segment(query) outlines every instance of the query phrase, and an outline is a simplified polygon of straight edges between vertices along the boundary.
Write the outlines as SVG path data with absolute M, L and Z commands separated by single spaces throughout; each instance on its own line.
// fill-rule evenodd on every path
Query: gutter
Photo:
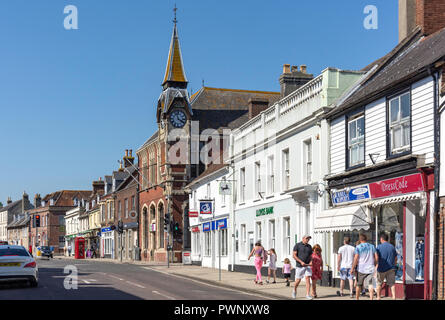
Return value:
M 438 72 L 433 73 L 430 66 L 429 71 L 430 75 L 434 78 L 434 187 L 435 191 L 434 198 L 434 234 L 433 265 L 433 270 L 432 281 L 433 285 L 432 300 L 437 300 L 438 296 L 438 277 L 437 275 L 439 271 L 438 269 L 439 239 L 439 223 L 438 219 L 440 199 L 439 198 L 439 188 L 440 184 L 439 180 L 440 172 L 440 125 L 439 104 L 438 95 L 439 89 Z

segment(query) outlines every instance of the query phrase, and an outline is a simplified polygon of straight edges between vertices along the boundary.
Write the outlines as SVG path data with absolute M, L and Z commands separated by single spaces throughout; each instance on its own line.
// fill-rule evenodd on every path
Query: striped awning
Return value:
M 355 205 L 353 206 L 348 206 L 331 209 L 322 211 L 320 215 L 316 217 L 314 227 L 314 232 L 322 233 L 325 232 L 353 231 L 354 230 L 367 230 L 371 227 L 368 222 L 369 220 L 366 206 Z
M 370 202 L 369 205 L 374 208 L 378 206 L 399 202 L 401 202 L 420 199 L 422 200 L 426 199 L 425 193 L 423 192 L 418 192 L 416 193 L 406 194 L 398 196 L 387 198 L 375 200 Z

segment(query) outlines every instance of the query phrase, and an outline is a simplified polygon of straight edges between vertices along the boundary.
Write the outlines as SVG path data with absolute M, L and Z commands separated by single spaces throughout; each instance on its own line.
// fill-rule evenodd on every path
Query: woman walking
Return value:
M 312 296 L 317 299 L 316 286 L 317 281 L 322 279 L 323 266 L 323 262 L 321 254 L 322 250 L 320 246 L 321 245 L 316 244 L 313 248 L 312 261 L 312 278 L 311 276 L 312 284 Z
M 276 264 L 277 256 L 275 250 L 276 249 L 271 248 L 269 251 L 270 260 L 269 264 L 268 273 L 268 278 L 266 281 L 268 284 L 271 276 L 272 273 L 274 280 L 273 282 L 275 285 L 276 281 L 276 271 L 277 269 Z
M 267 253 L 266 253 L 264 248 L 261 244 L 260 242 L 257 242 L 254 247 L 248 258 L 249 261 L 251 257 L 251 256 L 255 255 L 255 262 L 254 260 L 256 271 L 257 271 L 256 275 L 255 284 L 263 285 L 261 274 L 261 269 L 264 262 L 265 265 L 266 261 Z

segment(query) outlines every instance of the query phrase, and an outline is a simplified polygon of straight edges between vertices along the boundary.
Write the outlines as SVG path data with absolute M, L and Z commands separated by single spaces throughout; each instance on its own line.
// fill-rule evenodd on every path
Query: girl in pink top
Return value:
M 316 285 L 317 281 L 322 279 L 323 266 L 323 262 L 321 254 L 322 250 L 320 246 L 321 245 L 316 244 L 313 248 L 312 261 L 311 260 L 312 266 L 311 264 L 312 272 L 312 296 L 317 299 L 316 289 Z
M 289 259 L 285 257 L 283 266 L 282 271 L 282 272 L 286 280 L 286 286 L 290 286 L 290 282 L 289 280 L 291 276 L 291 271 L 293 268 Z

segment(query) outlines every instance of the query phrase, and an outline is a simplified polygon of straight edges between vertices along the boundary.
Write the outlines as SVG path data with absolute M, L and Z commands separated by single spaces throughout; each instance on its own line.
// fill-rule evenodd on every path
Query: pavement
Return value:
M 266 283 L 267 277 L 263 277 L 263 285 L 258 285 L 254 283 L 255 273 L 253 266 L 251 274 L 239 272 L 232 272 L 225 270 L 221 270 L 221 280 L 219 280 L 219 269 L 214 269 L 191 265 L 184 265 L 181 263 L 174 263 L 167 267 L 166 263 L 162 263 L 135 261 L 120 262 L 119 260 L 107 259 L 87 259 L 87 261 L 93 261 L 96 263 L 107 262 L 116 264 L 135 265 L 144 266 L 152 270 L 163 274 L 191 280 L 204 284 L 211 285 L 216 287 L 237 290 L 247 293 L 258 295 L 272 299 L 286 300 L 291 298 L 293 282 L 290 287 L 285 287 L 285 280 L 281 278 L 277 278 L 277 284 Z M 340 300 L 351 301 L 348 290 L 344 291 L 345 296 L 341 297 L 337 295 L 338 288 L 317 286 L 317 298 L 314 300 Z M 301 282 L 297 290 L 297 300 L 306 300 L 305 283 Z M 370 300 L 368 293 L 366 296 L 361 296 L 360 300 Z M 382 297 L 382 300 L 391 300 L 390 298 Z M 65 257 L 62 259 L 73 259 Z

